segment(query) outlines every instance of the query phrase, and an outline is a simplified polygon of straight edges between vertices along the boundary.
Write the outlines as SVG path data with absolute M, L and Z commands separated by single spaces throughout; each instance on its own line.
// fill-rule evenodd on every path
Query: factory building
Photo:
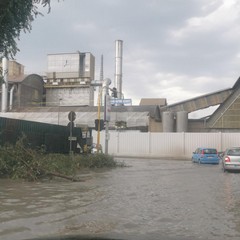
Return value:
M 74 52 L 76 53 L 47 54 L 47 71 L 45 77 L 35 74 L 25 75 L 23 66 L 15 61 L 3 62 L 3 73 L 9 73 L 4 75 L 4 79 L 1 90 L 1 111 L 0 116 L 5 117 L 27 120 L 62 125 L 67 125 L 69 121 L 68 117 L 68 113 L 73 110 L 76 114 L 76 118 L 75 122 L 76 126 L 87 126 L 90 128 L 95 128 L 95 121 L 99 116 L 100 109 L 100 118 L 104 119 L 104 106 L 94 106 L 94 88 L 101 85 L 103 78 L 96 86 L 95 73 L 95 58 L 91 53 Z M 109 126 L 109 130 L 137 130 L 147 132 L 240 132 L 240 79 L 237 80 L 234 86 L 220 91 L 210 93 L 170 105 L 167 104 L 167 99 L 161 98 L 152 99 L 152 98 L 141 99 L 138 106 L 127 105 L 122 93 L 122 40 L 116 40 L 115 76 L 114 87 L 117 87 L 117 98 L 113 98 L 114 102 L 119 103 L 111 106 Z M 199 110 L 207 108 L 212 106 L 219 106 L 212 115 L 199 119 L 188 119 L 189 113 Z M 103 87 L 102 92 L 107 90 Z
M 3 110 L 4 107 L 6 112 L 13 111 L 19 111 L 27 107 L 36 107 L 44 105 L 45 92 L 44 85 L 43 77 L 37 74 L 30 74 L 28 75 L 24 74 L 24 66 L 16 61 L 8 61 L 7 71 L 8 73 L 8 78 L 4 80 L 7 84 L 6 101 L 3 107 L 2 97 L 0 98 L 0 102 Z M 1 87 L 1 96 L 4 91 Z
M 48 54 L 47 59 L 48 64 L 47 67 L 47 76 L 46 81 L 44 85 L 46 92 L 46 106 L 94 106 L 94 88 L 91 84 L 92 80 L 94 80 L 95 68 L 95 60 L 94 56 L 90 53 L 83 53 L 78 52 L 74 53 Z
M 20 110 L 25 107 L 50 106 L 94 106 L 94 88 L 91 84 L 94 78 L 95 64 L 95 57 L 90 53 L 83 53 L 77 52 L 75 53 L 51 54 L 47 56 L 48 65 L 46 77 L 35 74 L 26 75 L 24 72 L 24 66 L 16 61 L 8 61 L 7 72 L 8 72 L 7 85 L 7 97 L 4 105 L 7 105 L 6 111 L 13 111 Z M 2 88 L 1 90 L 1 94 L 5 92 Z M 1 104 L 3 98 L 1 97 Z

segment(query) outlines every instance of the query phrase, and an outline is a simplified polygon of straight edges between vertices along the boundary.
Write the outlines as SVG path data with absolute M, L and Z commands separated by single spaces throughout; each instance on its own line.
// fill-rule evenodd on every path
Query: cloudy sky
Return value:
M 102 53 L 104 58 L 104 77 L 114 80 L 115 64 L 115 41 L 119 39 L 123 40 L 123 91 L 125 98 L 132 99 L 133 105 L 138 105 L 141 98 L 166 98 L 169 105 L 170 104 L 227 88 L 232 87 L 240 74 L 240 1 L 236 0 L 59 0 L 52 0 L 51 12 L 47 15 L 47 8 L 42 9 L 44 16 L 39 16 L 33 23 L 31 33 L 23 33 L 18 43 L 20 51 L 16 56 L 16 60 L 24 65 L 26 73 L 35 73 L 44 74 L 47 69 L 47 54 L 52 53 L 90 52 L 95 56 L 96 65 L 95 72 L 95 80 L 100 78 L 100 63 Z

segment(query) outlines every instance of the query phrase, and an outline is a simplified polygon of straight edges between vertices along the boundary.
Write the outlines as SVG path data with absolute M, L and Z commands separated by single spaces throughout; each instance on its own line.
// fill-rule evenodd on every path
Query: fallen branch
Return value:
M 27 172 L 26 170 L 27 175 L 29 176 L 31 180 L 36 181 L 37 181 L 38 178 L 44 176 L 53 176 L 66 179 L 75 182 L 82 182 L 85 180 L 81 180 L 77 178 L 70 176 L 57 172 L 52 172 L 38 165 L 36 168 L 36 162 L 33 164 L 31 164 L 27 162 L 21 157 L 17 156 L 17 161 L 20 162 L 24 165 L 25 165 L 28 170 Z M 36 157 L 30 150 L 23 148 L 25 147 L 20 146 L 19 148 L 27 155 L 24 156 L 29 156 L 33 159 L 37 158 Z M 9 155 L 15 156 L 13 152 L 12 154 L 12 151 L 7 151 Z M 37 174 L 38 173 L 40 174 Z
M 82 180 L 78 178 L 72 177 L 62 174 L 55 172 L 46 172 L 46 176 L 47 175 L 63 178 L 74 182 L 83 182 L 86 180 Z

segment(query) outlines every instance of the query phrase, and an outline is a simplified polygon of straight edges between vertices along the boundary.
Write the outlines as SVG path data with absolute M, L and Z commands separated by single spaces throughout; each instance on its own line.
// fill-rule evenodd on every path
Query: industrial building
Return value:
M 4 76 L 5 80 L 2 85 L 1 92 L 1 111 L 0 116 L 5 117 L 67 126 L 68 121 L 68 113 L 73 110 L 76 114 L 75 126 L 83 127 L 95 128 L 95 121 L 99 116 L 100 111 L 100 119 L 104 118 L 104 106 L 94 106 L 94 93 L 99 94 L 95 90 L 97 86 L 101 87 L 104 79 L 100 79 L 96 85 L 95 76 L 95 57 L 90 53 L 74 52 L 74 53 L 48 54 L 47 59 L 48 65 L 45 77 L 35 74 L 25 75 L 23 66 L 15 61 L 3 62 L 3 72 L 8 72 Z M 116 40 L 116 52 L 115 85 L 118 89 L 117 98 L 113 99 L 116 102 L 122 102 L 122 104 L 114 104 L 111 106 L 109 126 L 109 130 L 137 130 L 147 132 L 240 132 L 240 79 L 231 87 L 224 90 L 211 93 L 170 105 L 167 104 L 167 99 L 161 98 L 154 99 L 150 98 L 142 99 L 137 107 L 124 103 L 122 91 L 122 40 Z M 210 116 L 199 119 L 189 119 L 188 114 L 192 112 L 210 107 L 211 106 L 218 106 L 217 110 Z M 104 89 L 100 90 L 105 94 Z
M 47 58 L 48 62 L 47 77 L 45 82 L 44 87 L 46 91 L 46 106 L 94 106 L 94 87 L 90 84 L 94 80 L 95 70 L 95 60 L 94 56 L 90 53 L 83 53 L 77 52 L 75 53 L 52 54 L 48 54 Z
M 42 106 L 45 101 L 45 93 L 43 77 L 37 74 L 33 74 L 27 75 L 24 74 L 24 66 L 16 61 L 8 61 L 8 70 L 7 68 L 8 73 L 7 86 L 5 91 L 2 85 L 1 92 L 1 96 L 0 100 L 2 108 L 1 109 L 2 112 L 15 111 L 20 111 L 24 108 L 29 107 L 35 107 Z M 6 97 L 3 102 L 3 94 L 6 90 Z M 5 85 L 7 84 L 2 84 Z

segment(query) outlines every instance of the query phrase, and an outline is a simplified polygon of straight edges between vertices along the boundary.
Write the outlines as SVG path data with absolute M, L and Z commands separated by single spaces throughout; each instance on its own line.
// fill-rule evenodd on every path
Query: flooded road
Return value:
M 88 236 L 121 239 L 189 239 L 235 240 L 240 239 L 240 174 L 234 173 L 223 173 L 220 165 L 202 165 L 194 164 L 189 161 L 183 161 L 147 159 L 122 159 L 129 167 L 106 170 L 86 172 L 82 175 L 87 179 L 83 182 L 74 182 L 58 181 L 38 183 L 33 183 L 4 180 L 0 180 L 0 240 L 39 239 L 60 239 L 54 237 L 75 236 Z

